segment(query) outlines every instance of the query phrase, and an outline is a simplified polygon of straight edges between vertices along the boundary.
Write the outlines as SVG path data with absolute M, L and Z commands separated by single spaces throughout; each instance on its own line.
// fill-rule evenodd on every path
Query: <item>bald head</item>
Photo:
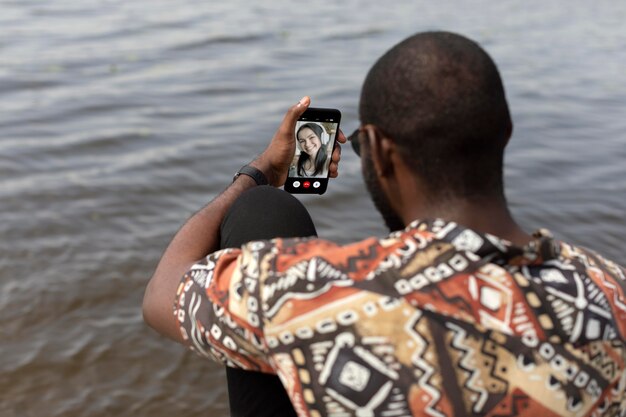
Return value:
M 362 124 L 374 124 L 397 145 L 402 157 L 433 195 L 465 198 L 475 196 L 491 197 L 502 194 L 502 169 L 503 151 L 511 131 L 511 122 L 502 82 L 494 62 L 478 44 L 464 37 L 446 32 L 428 32 L 415 35 L 399 43 L 381 57 L 368 73 L 362 91 L 359 110 Z

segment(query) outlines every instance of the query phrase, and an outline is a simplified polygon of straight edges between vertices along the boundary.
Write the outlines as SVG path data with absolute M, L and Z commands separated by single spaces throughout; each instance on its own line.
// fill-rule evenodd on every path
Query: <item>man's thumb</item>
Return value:
M 282 133 L 286 133 L 292 129 L 298 119 L 310 105 L 310 96 L 304 96 L 301 100 L 290 108 L 286 114 L 281 127 L 286 131 Z
M 310 103 L 310 97 L 308 96 L 304 96 L 299 102 L 297 105 L 297 107 L 301 106 L 305 106 L 308 107 Z

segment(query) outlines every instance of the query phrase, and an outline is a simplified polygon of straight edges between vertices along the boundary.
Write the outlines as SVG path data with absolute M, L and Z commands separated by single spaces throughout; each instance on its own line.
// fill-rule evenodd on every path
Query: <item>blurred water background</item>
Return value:
M 360 86 L 368 69 L 387 48 L 414 32 L 435 29 L 455 30 L 480 42 L 496 60 L 502 72 L 516 128 L 507 152 L 506 183 L 514 215 L 528 231 L 547 226 L 557 237 L 593 248 L 624 264 L 626 227 L 626 2 L 573 0 L 566 2 L 513 1 L 464 2 L 327 0 L 303 4 L 287 0 L 207 2 L 187 0 L 66 0 L 62 1 L 0 0 L 0 416 L 228 416 L 227 395 L 222 370 L 156 335 L 142 323 L 140 306 L 144 289 L 164 247 L 183 221 L 228 184 L 236 170 L 264 148 L 287 108 L 305 94 L 312 96 L 314 106 L 339 108 L 343 114 L 343 130 L 349 132 L 358 125 L 357 109 Z M 304 198 L 322 236 L 342 243 L 386 232 L 363 187 L 358 158 L 345 148 L 340 179 L 332 181 L 325 196 Z

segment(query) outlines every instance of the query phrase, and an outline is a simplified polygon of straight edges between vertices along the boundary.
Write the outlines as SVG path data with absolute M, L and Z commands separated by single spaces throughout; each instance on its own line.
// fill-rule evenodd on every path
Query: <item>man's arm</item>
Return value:
M 146 289 L 143 304 L 143 313 L 146 323 L 165 336 L 182 343 L 182 337 L 172 312 L 172 308 L 178 285 L 182 277 L 196 261 L 219 249 L 219 232 L 221 223 L 228 209 L 243 192 L 256 185 L 253 179 L 245 175 L 241 176 L 222 193 L 190 218 L 176 234 L 165 251 Z M 295 149 L 294 129 L 297 120 L 310 104 L 310 98 L 304 97 L 301 101 L 289 109 L 275 135 L 264 152 L 250 164 L 263 172 L 271 185 L 278 187 L 284 184 Z M 337 176 L 337 168 L 340 157 L 340 147 L 337 146 L 332 156 L 330 174 L 333 178 Z M 346 139 L 341 133 L 338 140 L 343 143 Z
M 220 225 L 228 209 L 242 192 L 257 185 L 253 179 L 245 175 L 241 175 L 225 191 L 191 217 L 176 234 L 165 251 L 146 289 L 143 302 L 143 315 L 146 323 L 165 336 L 182 343 L 182 337 L 177 323 L 172 313 L 172 307 L 175 294 L 181 278 L 191 267 L 198 260 L 215 251 L 219 248 L 219 231 Z

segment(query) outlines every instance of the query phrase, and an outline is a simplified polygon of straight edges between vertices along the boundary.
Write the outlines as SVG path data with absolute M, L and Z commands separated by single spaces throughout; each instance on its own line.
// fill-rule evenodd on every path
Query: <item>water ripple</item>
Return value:
M 459 2 L 450 4 L 403 0 L 393 3 L 324 0 L 313 14 L 308 7 L 275 0 L 261 3 L 168 1 L 128 2 L 124 0 L 47 2 L 23 0 L 2 2 L 0 48 L 0 216 L 0 334 L 3 344 L 0 360 L 0 416 L 130 415 L 141 416 L 228 416 L 223 369 L 182 351 L 143 326 L 140 307 L 145 285 L 168 241 L 188 216 L 227 186 L 235 170 L 259 153 L 272 136 L 286 109 L 303 95 L 311 95 L 315 106 L 341 108 L 344 132 L 358 127 L 358 93 L 368 69 L 388 47 L 417 30 L 453 29 L 480 41 L 497 60 L 503 76 L 516 127 L 506 154 L 506 185 L 513 213 L 528 230 L 546 226 L 559 237 L 587 246 L 620 260 L 626 259 L 624 244 L 626 203 L 626 120 L 622 114 L 626 100 L 625 3 L 598 6 L 577 0 L 565 18 L 561 6 L 521 2 L 492 2 L 480 8 Z M 386 232 L 360 177 L 360 160 L 345 148 L 339 175 L 324 197 L 303 197 L 322 236 L 343 243 Z

